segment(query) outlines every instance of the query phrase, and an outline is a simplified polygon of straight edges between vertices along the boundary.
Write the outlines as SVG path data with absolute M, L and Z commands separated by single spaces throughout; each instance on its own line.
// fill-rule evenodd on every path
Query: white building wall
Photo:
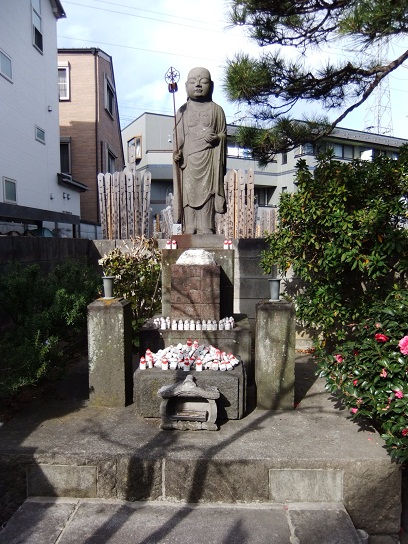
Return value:
M 0 193 L 0 201 L 4 201 L 3 175 L 17 182 L 17 205 L 79 215 L 79 193 L 60 186 L 57 182 L 57 174 L 60 170 L 57 50 L 57 20 L 53 14 L 49 0 L 41 0 L 43 45 L 43 53 L 39 52 L 32 44 L 31 0 L 1 0 L 0 13 L 0 49 L 12 59 L 13 79 L 12 83 L 0 75 L 0 178 L 2 185 Z M 35 129 L 36 125 L 45 131 L 45 145 L 35 139 Z M 70 194 L 70 199 L 63 198 L 64 194 Z

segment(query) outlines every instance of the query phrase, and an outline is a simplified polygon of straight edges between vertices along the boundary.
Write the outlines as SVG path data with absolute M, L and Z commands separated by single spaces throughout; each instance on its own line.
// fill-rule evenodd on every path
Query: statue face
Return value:
M 213 85 L 210 74 L 208 70 L 204 68 L 194 68 L 189 72 L 188 77 L 186 84 L 186 89 L 188 97 L 192 100 L 200 101 L 204 101 L 211 100 Z

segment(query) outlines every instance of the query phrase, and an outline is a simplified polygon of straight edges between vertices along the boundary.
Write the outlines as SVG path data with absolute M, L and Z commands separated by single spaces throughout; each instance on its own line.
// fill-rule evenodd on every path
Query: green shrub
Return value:
M 132 240 L 122 248 L 116 248 L 103 257 L 99 262 L 102 266 L 105 276 L 115 276 L 114 296 L 123 297 L 130 301 L 132 305 L 133 319 L 132 323 L 136 342 L 141 325 L 161 309 L 161 252 L 157 246 L 157 239 L 141 237 Z
M 42 379 L 49 378 L 52 372 L 60 372 L 64 365 L 64 357 L 60 346 L 62 340 L 69 342 L 75 339 L 76 335 L 85 329 L 87 317 L 87 305 L 98 296 L 100 280 L 94 269 L 79 261 L 69 261 L 58 266 L 48 275 L 43 274 L 38 264 L 24 267 L 18 263 L 10 265 L 0 279 L 0 307 L 5 325 L 3 333 L 0 338 L 0 393 L 7 394 L 13 392 L 26 385 L 33 385 Z
M 408 343 L 406 273 L 408 266 L 408 146 L 402 146 L 398 160 L 381 156 L 370 162 L 363 161 L 339 162 L 329 155 L 320 157 L 315 170 L 311 171 L 303 160 L 298 162 L 296 180 L 299 188 L 295 194 L 282 194 L 279 209 L 279 228 L 267 236 L 268 248 L 263 252 L 261 265 L 266 273 L 271 273 L 275 264 L 284 276 L 291 267 L 295 276 L 286 280 L 287 293 L 295 303 L 297 319 L 303 327 L 312 326 L 317 333 L 316 342 L 320 376 L 325 377 L 328 391 L 339 396 L 356 417 L 368 417 L 381 432 L 391 455 L 402 462 L 408 460 L 407 352 L 404 346 Z
M 279 209 L 279 228 L 267 236 L 268 248 L 263 252 L 261 264 L 266 273 L 270 273 L 276 263 L 282 275 L 286 275 L 290 267 L 300 284 L 287 279 L 287 290 L 295 300 L 298 320 L 306 327 L 311 325 L 326 340 L 336 339 L 347 336 L 348 324 L 362 319 L 372 304 L 385 298 L 395 282 L 403 287 L 408 266 L 408 231 L 403 225 L 408 217 L 407 206 L 408 184 L 408 148 L 403 146 L 398 160 L 381 156 L 372 162 L 358 161 L 343 163 L 335 160 L 330 156 L 321 156 L 314 171 L 310 171 L 304 160 L 298 162 L 296 180 L 298 189 L 295 194 L 282 194 Z
M 408 290 L 400 290 L 396 289 L 381 303 L 371 308 L 363 322 L 354 326 L 353 339 L 349 341 L 340 343 L 332 354 L 322 350 L 317 352 L 320 376 L 326 378 L 326 388 L 332 393 L 340 396 L 345 405 L 349 408 L 354 418 L 370 418 L 381 432 L 391 456 L 401 461 L 408 461 L 408 387 L 407 383 L 408 363 Z

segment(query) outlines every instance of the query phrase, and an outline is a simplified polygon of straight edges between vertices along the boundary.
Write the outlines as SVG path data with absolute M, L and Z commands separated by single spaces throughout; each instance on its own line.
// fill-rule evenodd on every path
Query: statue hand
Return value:
M 211 132 L 213 133 L 208 133 L 204 138 L 207 143 L 212 143 L 210 144 L 217 143 L 219 140 L 219 136 L 215 133 Z
M 181 151 L 177 151 L 173 152 L 173 161 L 177 163 L 180 163 L 182 160 L 182 155 Z

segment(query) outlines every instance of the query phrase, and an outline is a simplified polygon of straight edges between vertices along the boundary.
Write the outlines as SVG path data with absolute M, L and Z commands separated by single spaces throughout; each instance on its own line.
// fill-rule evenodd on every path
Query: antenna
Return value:
M 366 102 L 364 121 L 364 131 L 371 132 L 384 135 L 393 135 L 393 126 L 391 104 L 391 98 L 389 84 L 389 77 L 382 79 L 369 98 Z M 376 59 L 378 67 L 386 60 L 388 53 L 388 41 L 381 39 L 377 43 Z

